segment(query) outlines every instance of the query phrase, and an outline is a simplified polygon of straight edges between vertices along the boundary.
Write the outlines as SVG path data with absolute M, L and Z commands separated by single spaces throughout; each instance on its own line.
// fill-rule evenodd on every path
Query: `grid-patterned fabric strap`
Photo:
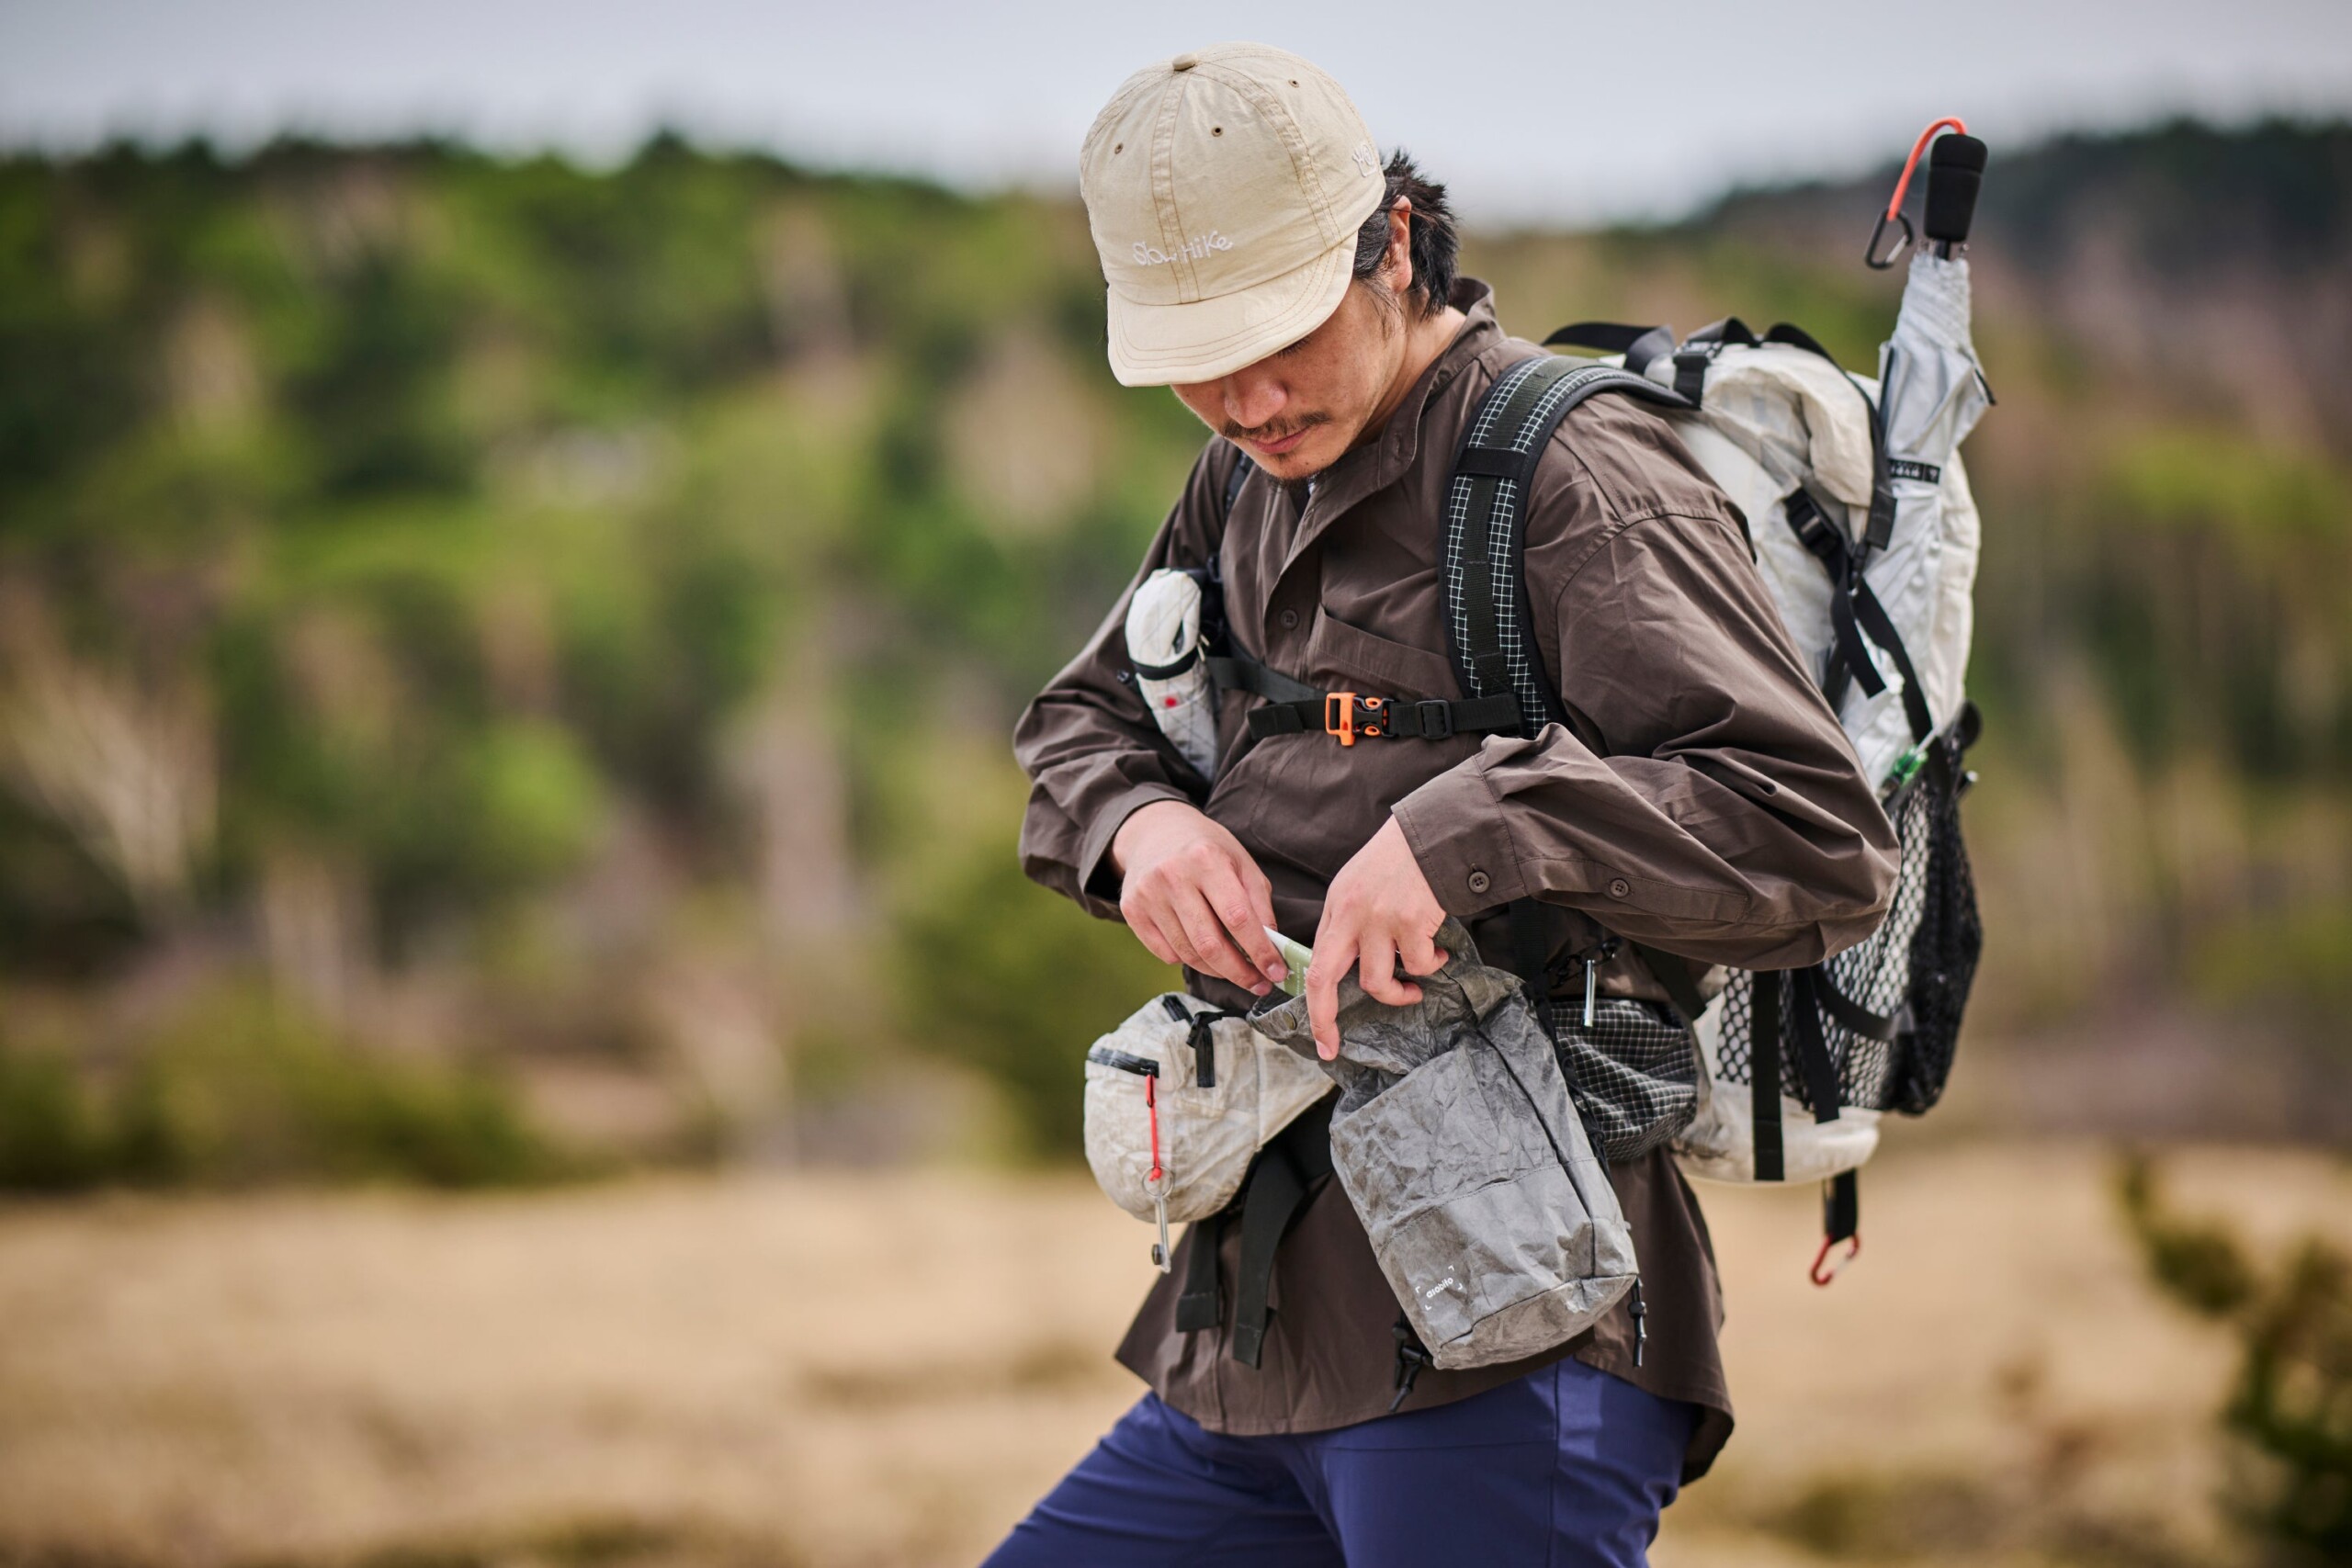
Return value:
M 1601 391 L 1620 391 L 1669 406 L 1685 406 L 1673 391 L 1618 367 L 1547 355 L 1529 358 L 1505 369 L 1483 399 L 1464 441 L 1448 490 L 1442 554 L 1450 646 L 1465 691 L 1476 697 L 1511 693 L 1519 702 L 1526 735 L 1560 715 L 1549 681 L 1536 669 L 1537 655 L 1524 626 L 1527 600 L 1522 581 L 1524 504 L 1544 446 L 1566 414 L 1587 397 Z

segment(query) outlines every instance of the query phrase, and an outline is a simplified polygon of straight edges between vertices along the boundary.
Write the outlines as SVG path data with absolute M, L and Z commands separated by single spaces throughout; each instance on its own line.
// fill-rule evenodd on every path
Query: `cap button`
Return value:
M 1189 51 L 1177 55 L 1171 62 L 1171 69 L 1176 72 L 1185 72 L 1193 69 L 1200 62 L 1197 54 Z

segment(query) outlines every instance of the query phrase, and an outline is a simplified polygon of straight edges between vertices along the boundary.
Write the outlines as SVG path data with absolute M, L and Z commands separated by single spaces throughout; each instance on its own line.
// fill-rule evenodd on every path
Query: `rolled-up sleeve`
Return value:
M 1118 829 L 1137 808 L 1159 800 L 1200 801 L 1207 786 L 1155 724 L 1137 693 L 1118 677 L 1128 667 L 1124 629 L 1129 603 L 1140 583 L 1159 567 L 1204 565 L 1219 542 L 1224 443 L 1212 442 L 1196 463 L 1182 497 L 1158 533 L 1139 570 L 1085 646 L 1023 711 L 1014 732 L 1015 758 L 1033 783 L 1019 842 L 1023 869 L 1032 879 L 1073 899 L 1100 918 L 1119 919 L 1117 878 L 1110 871 L 1107 851 Z
M 1538 582 L 1531 547 L 1530 598 L 1548 618 L 1572 720 L 1529 738 L 1489 738 L 1475 756 L 1409 794 L 1394 812 L 1442 904 L 1463 916 L 1526 896 L 1576 908 L 1620 936 L 1703 963 L 1775 969 L 1813 964 L 1868 936 L 1883 914 L 1895 880 L 1896 839 L 1840 728 L 1798 657 L 1754 566 L 1731 503 L 1696 477 L 1677 447 L 1652 491 L 1584 473 L 1539 492 L 1529 535 L 1578 541 L 1550 582 Z

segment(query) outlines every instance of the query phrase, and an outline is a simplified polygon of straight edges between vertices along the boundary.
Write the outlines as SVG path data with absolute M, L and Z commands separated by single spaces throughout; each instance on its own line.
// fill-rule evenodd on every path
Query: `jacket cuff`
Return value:
M 1080 888 L 1090 912 L 1107 919 L 1120 919 L 1121 877 L 1109 862 L 1109 848 L 1119 829 L 1139 807 L 1162 800 L 1190 801 L 1181 790 L 1161 783 L 1138 784 L 1112 799 L 1095 817 L 1080 845 L 1079 863 Z
M 1529 896 L 1532 891 L 1499 807 L 1476 758 L 1429 781 L 1398 802 L 1392 810 L 1419 866 L 1442 907 L 1451 915 L 1464 917 Z

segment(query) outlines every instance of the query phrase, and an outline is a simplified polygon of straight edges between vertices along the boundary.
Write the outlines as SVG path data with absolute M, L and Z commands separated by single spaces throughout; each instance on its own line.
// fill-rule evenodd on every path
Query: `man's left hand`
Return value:
M 1330 885 L 1313 946 L 1314 959 L 1305 981 L 1310 1021 L 1319 1055 L 1326 1060 L 1335 1059 L 1340 1046 L 1337 987 L 1351 967 L 1360 966 L 1359 984 L 1371 998 L 1391 1006 L 1408 1006 L 1421 999 L 1421 988 L 1401 976 L 1435 974 L 1448 959 L 1432 940 L 1446 917 L 1393 816 L 1348 863 Z

